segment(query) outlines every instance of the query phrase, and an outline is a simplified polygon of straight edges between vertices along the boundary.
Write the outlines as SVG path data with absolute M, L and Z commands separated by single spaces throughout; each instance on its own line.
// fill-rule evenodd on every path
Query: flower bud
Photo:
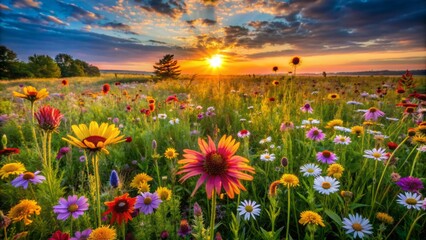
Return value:
M 193 209 L 194 213 L 194 217 L 195 216 L 199 217 L 202 216 L 202 210 L 198 203 L 196 202 L 194 205 Z
M 116 188 L 119 186 L 119 182 L 121 181 L 119 181 L 118 172 L 117 174 L 116 170 L 112 170 L 110 176 L 110 183 L 111 187 Z
M 281 160 L 281 165 L 284 167 L 288 166 L 288 159 L 285 157 L 284 156 Z
M 3 148 L 3 149 L 7 148 L 7 138 L 6 134 L 3 134 L 1 142 L 2 142 Z
M 155 151 L 157 148 L 157 144 L 156 140 L 153 140 L 152 143 L 152 147 Z

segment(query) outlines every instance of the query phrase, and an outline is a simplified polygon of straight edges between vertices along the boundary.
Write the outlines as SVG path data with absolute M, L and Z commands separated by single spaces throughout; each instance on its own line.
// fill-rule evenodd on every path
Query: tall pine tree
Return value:
M 153 66 L 155 70 L 154 72 L 156 76 L 161 78 L 162 79 L 166 79 L 168 78 L 175 79 L 181 74 L 180 65 L 178 65 L 177 60 L 174 60 L 174 55 L 170 54 L 167 54 L 161 59 Z

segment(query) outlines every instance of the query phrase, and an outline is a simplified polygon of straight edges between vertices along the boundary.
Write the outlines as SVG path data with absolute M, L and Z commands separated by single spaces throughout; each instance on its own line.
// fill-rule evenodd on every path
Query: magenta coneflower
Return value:
M 400 180 L 395 183 L 402 189 L 400 190 L 411 192 L 420 192 L 418 191 L 424 188 L 422 181 L 418 178 L 413 177 L 411 176 L 407 176 L 409 177 L 405 177 L 398 179 Z
M 312 140 L 317 141 L 322 141 L 325 137 L 325 135 L 320 128 L 319 130 L 317 127 L 313 127 L 306 133 L 306 137 Z
M 59 199 L 59 204 L 54 206 L 53 205 L 54 213 L 55 213 L 59 214 L 58 215 L 57 219 L 60 220 L 64 221 L 70 217 L 71 216 L 75 219 L 84 214 L 85 211 L 88 210 L 88 206 L 89 206 L 87 198 L 83 196 L 79 197 L 76 195 L 71 195 L 73 196 L 68 196 L 68 199 L 62 198 Z
M 372 107 L 368 109 L 367 112 L 365 112 L 364 116 L 366 121 L 372 120 L 376 122 L 379 117 L 383 117 L 385 114 L 385 113 L 374 107 Z
M 323 150 L 325 151 L 319 152 L 316 155 L 317 160 L 323 163 L 331 164 L 335 162 L 338 158 L 334 153 L 327 150 Z
M 69 147 L 62 147 L 58 152 L 56 158 L 57 159 L 59 160 L 60 159 L 71 150 Z
M 312 113 L 313 113 L 313 109 L 309 103 L 307 103 L 299 109 L 302 110 L 300 111 L 307 113 L 305 112 Z
M 15 187 L 22 187 L 25 189 L 27 189 L 30 182 L 33 184 L 37 184 L 41 183 L 46 179 L 44 176 L 40 175 L 37 175 L 41 172 L 39 171 L 37 171 L 33 173 L 34 172 L 29 172 L 29 171 L 19 175 L 18 177 L 13 180 L 12 180 L 11 184 Z
M 157 209 L 162 201 L 159 197 L 156 192 L 153 193 L 145 192 L 137 196 L 136 202 L 134 206 L 135 209 L 139 209 L 139 211 L 144 213 L 146 215 L 152 214 L 154 211 L 154 209 Z
M 46 105 L 47 106 L 42 106 L 34 115 L 38 122 L 40 128 L 46 131 L 52 131 L 59 127 L 61 119 L 63 118 L 63 116 L 58 109 L 54 108 L 50 106 Z
M 287 122 L 283 122 L 280 126 L 280 131 L 287 131 L 293 129 L 294 129 L 294 123 L 289 121 L 285 121 Z
M 237 135 L 240 139 L 241 138 L 249 137 L 250 136 L 250 132 L 248 130 L 244 129 L 240 131 L 237 133 Z

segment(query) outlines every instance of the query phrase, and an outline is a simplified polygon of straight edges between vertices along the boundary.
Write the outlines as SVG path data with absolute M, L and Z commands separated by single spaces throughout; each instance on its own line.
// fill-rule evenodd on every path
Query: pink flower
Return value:
M 374 107 L 370 107 L 364 115 L 366 121 L 370 120 L 377 121 L 377 120 L 379 117 L 383 117 L 385 114 L 385 113 Z
M 318 127 L 314 127 L 312 128 L 306 133 L 306 137 L 312 140 L 317 141 L 321 141 L 325 138 L 325 134 L 321 131 L 323 130 L 316 128 Z
M 47 106 L 42 106 L 34 115 L 38 122 L 40 128 L 46 131 L 52 131 L 59 127 L 61 119 L 63 118 L 63 116 L 58 109 L 54 108 L 50 106 L 46 105 Z

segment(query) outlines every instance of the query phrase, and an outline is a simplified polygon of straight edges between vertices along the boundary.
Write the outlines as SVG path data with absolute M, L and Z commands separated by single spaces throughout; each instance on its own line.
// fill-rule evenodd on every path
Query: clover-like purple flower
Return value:
M 415 192 L 417 192 L 418 194 L 419 190 L 420 190 L 424 188 L 423 183 L 419 178 L 411 177 L 413 176 L 407 176 L 409 177 L 405 177 L 398 179 L 400 180 L 395 183 L 401 188 L 402 191 Z
M 71 216 L 75 219 L 84 214 L 85 211 L 88 210 L 88 206 L 89 206 L 87 198 L 83 196 L 79 197 L 76 195 L 71 195 L 73 196 L 68 196 L 67 201 L 64 197 L 59 199 L 59 204 L 53 207 L 55 213 L 59 214 L 58 215 L 57 219 L 60 220 L 64 221 L 70 217 Z
M 87 229 L 81 232 L 79 231 L 75 232 L 75 233 L 74 237 L 70 238 L 70 240 L 87 240 L 92 231 L 92 229 L 88 228 L 90 229 Z

